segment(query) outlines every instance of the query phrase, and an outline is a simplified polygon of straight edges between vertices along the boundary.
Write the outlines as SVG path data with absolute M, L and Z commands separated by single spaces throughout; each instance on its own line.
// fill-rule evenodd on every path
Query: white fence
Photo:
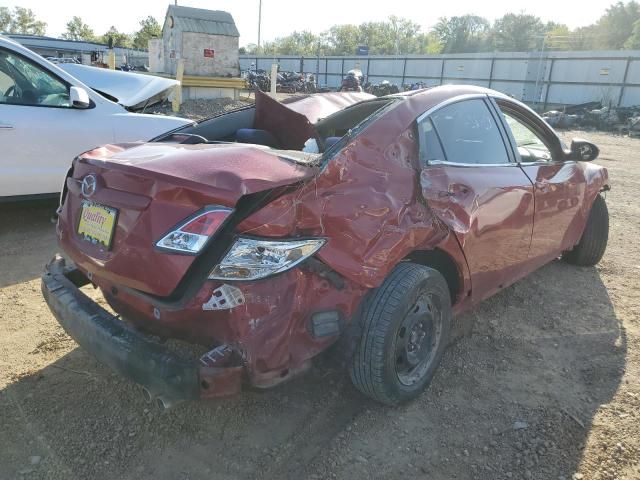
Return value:
M 300 71 L 317 74 L 319 84 L 334 88 L 339 86 L 342 78 L 350 69 L 359 68 L 368 80 L 375 83 L 385 80 L 402 85 L 421 81 L 429 85 L 460 83 L 480 85 L 498 90 L 528 103 L 537 105 L 543 109 L 550 105 L 568 105 L 594 101 L 613 106 L 629 106 L 640 105 L 640 50 L 627 51 L 539 52 L 521 53 L 493 53 L 409 56 L 352 56 L 338 57 L 260 56 L 240 55 L 241 70 L 262 69 L 269 71 L 272 63 L 279 63 L 281 70 Z

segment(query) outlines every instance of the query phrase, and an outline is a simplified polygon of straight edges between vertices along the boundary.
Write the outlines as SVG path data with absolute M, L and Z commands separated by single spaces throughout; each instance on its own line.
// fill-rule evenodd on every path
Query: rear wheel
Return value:
M 601 195 L 597 195 L 593 204 L 586 224 L 585 229 L 579 242 L 573 249 L 563 254 L 562 258 L 569 263 L 582 266 L 591 266 L 597 264 L 601 259 L 605 252 L 608 240 L 609 224 L 609 218 L 607 206 L 604 199 Z
M 359 319 L 361 335 L 352 358 L 350 369 L 351 378 L 355 386 L 366 395 L 382 403 L 392 405 L 413 399 L 421 393 L 431 380 L 446 348 L 451 322 L 451 304 L 448 286 L 442 275 L 436 270 L 413 263 L 402 263 L 395 268 L 384 282 L 366 302 Z

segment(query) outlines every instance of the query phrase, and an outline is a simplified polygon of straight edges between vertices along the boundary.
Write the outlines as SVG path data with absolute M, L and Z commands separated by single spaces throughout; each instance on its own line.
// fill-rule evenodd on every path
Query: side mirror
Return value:
M 570 151 L 570 159 L 578 161 L 590 161 L 594 160 L 598 157 L 599 153 L 599 149 L 596 145 L 585 140 L 579 139 L 573 139 L 571 144 Z
M 72 108 L 85 109 L 89 108 L 91 104 L 89 96 L 86 90 L 80 87 L 70 86 L 69 97 Z

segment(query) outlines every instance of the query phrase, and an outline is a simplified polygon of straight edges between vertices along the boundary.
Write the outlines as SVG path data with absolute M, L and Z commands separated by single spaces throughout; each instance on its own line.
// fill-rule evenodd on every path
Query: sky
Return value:
M 571 28 L 590 24 L 597 20 L 614 0 L 592 0 L 579 2 L 551 0 L 513 0 L 498 2 L 481 2 L 477 0 L 439 1 L 383 0 L 322 0 L 315 2 L 300 0 L 262 0 L 262 42 L 286 35 L 295 30 L 309 30 L 318 34 L 335 24 L 385 20 L 392 15 L 408 18 L 419 24 L 427 31 L 439 18 L 472 13 L 493 20 L 507 13 L 525 13 L 537 15 L 545 21 L 553 21 L 566 24 Z M 47 22 L 47 35 L 58 36 L 65 31 L 65 24 L 75 15 L 91 26 L 96 34 L 103 34 L 113 25 L 120 31 L 131 33 L 139 28 L 138 21 L 152 14 L 162 24 L 169 1 L 163 0 L 109 0 L 105 1 L 85 0 L 0 0 L 0 6 L 12 7 L 18 5 L 32 9 L 38 18 Z M 178 0 L 178 5 L 229 11 L 233 16 L 241 35 L 240 45 L 257 42 L 258 8 L 259 0 Z

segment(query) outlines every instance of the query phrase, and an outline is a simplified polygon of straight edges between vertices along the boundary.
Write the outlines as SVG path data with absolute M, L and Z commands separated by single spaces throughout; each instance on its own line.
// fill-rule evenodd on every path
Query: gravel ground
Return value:
M 334 479 L 403 479 L 408 477 L 438 479 L 640 479 L 640 331 L 638 281 L 640 270 L 640 209 L 636 196 L 640 190 L 640 140 L 603 134 L 570 131 L 568 135 L 593 139 L 601 148 L 599 163 L 609 168 L 613 189 L 606 195 L 611 217 L 610 245 L 602 262 L 595 268 L 575 267 L 556 261 L 500 293 L 457 320 L 470 331 L 450 346 L 430 388 L 415 402 L 398 408 L 380 407 L 355 392 L 344 372 L 326 354 L 308 373 L 282 386 L 263 392 L 247 391 L 229 400 L 182 404 L 164 414 L 145 403 L 138 389 L 93 360 L 64 333 L 42 302 L 38 278 L 43 265 L 56 250 L 51 204 L 29 204 L 0 208 L 0 479 Z
M 151 107 L 147 113 L 167 115 L 173 115 L 194 120 L 201 120 L 221 113 L 239 108 L 247 104 L 247 100 L 218 99 L 216 100 L 186 100 L 180 107 L 179 112 L 173 112 L 171 103 L 167 102 Z

